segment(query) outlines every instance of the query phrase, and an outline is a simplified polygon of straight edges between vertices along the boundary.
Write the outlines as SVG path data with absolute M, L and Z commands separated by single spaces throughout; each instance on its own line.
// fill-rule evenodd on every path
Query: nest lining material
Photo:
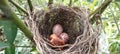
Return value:
M 36 45 L 36 47 L 39 53 L 42 54 L 96 54 L 97 52 L 98 41 L 98 37 L 100 33 L 99 26 L 94 28 L 93 27 L 91 23 L 90 24 L 88 16 L 90 12 L 89 11 L 87 8 L 79 7 L 72 7 L 57 5 L 59 6 L 55 6 L 51 8 L 53 9 L 49 9 L 49 11 L 42 10 L 32 15 L 29 15 L 25 20 L 26 25 L 28 26 L 33 33 L 34 37 L 33 37 L 35 41 Z M 61 46 L 52 46 L 49 42 L 49 37 L 52 33 L 52 29 L 53 25 L 55 25 L 56 24 L 61 24 L 63 26 L 64 32 L 68 33 L 69 37 L 70 37 L 69 42 L 68 44 Z M 62 50 L 56 51 L 57 47 L 63 47 L 64 50 Z

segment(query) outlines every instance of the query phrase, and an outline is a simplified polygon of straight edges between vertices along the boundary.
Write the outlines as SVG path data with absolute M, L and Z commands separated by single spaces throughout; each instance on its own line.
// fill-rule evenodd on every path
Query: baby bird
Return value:
M 53 34 L 56 34 L 58 37 L 63 31 L 63 29 L 61 25 L 59 24 L 57 24 L 53 26 Z
M 55 46 L 60 46 L 65 44 L 64 41 L 59 38 L 56 34 L 52 34 L 50 37 L 50 43 Z
M 69 38 L 68 34 L 66 33 L 61 33 L 59 37 L 61 38 L 59 39 L 61 39 L 65 42 L 63 43 L 67 43 Z
M 67 33 L 62 33 L 63 31 L 63 29 L 61 25 L 59 24 L 57 24 L 53 26 L 53 33 L 54 34 L 50 35 L 50 43 L 55 46 L 59 46 L 64 45 L 67 43 L 69 38 Z

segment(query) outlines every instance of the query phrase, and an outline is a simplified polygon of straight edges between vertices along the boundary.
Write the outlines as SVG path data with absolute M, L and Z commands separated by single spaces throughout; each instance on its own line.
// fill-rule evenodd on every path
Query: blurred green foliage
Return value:
M 103 13 L 101 17 L 103 25 L 103 30 L 102 34 L 103 32 L 106 36 L 107 40 L 109 44 L 108 45 L 109 49 L 109 53 L 112 54 L 120 54 L 120 30 L 119 32 L 120 24 L 120 0 L 113 0 L 113 1 L 107 8 Z M 30 41 L 30 40 L 27 39 L 21 31 L 20 32 L 18 28 L 17 30 L 17 28 L 14 24 L 14 23 L 8 20 L 9 21 L 0 21 L 0 27 L 2 27 L 4 34 L 7 40 L 6 42 L 1 42 L 0 40 L 0 49 L 3 48 L 5 48 L 5 54 L 30 54 L 30 53 L 34 54 L 38 54 L 38 52 L 37 52 L 35 47 L 32 47 L 32 45 Z M 83 6 L 90 9 L 92 13 L 99 5 L 100 7 L 100 4 L 105 0 L 72 0 L 72 6 Z M 42 9 L 47 9 L 47 6 L 48 0 L 32 0 L 32 3 L 35 9 L 35 11 Z M 22 21 L 24 17 L 25 19 L 25 16 L 22 11 L 21 11 L 15 7 L 15 6 L 10 3 L 9 3 L 12 8 L 12 9 Z M 22 7 L 27 10 L 28 9 L 28 5 L 27 0 L 13 0 L 16 2 Z M 54 0 L 53 4 L 54 3 L 55 4 L 59 4 L 68 5 L 69 4 L 69 0 Z M 102 54 L 105 54 L 105 52 L 102 52 Z M 101 39 L 103 38 L 105 37 L 101 37 Z M 103 44 L 103 46 L 107 46 L 105 45 Z M 106 48 L 105 50 L 107 51 Z M 18 33 L 17 31 L 18 29 Z

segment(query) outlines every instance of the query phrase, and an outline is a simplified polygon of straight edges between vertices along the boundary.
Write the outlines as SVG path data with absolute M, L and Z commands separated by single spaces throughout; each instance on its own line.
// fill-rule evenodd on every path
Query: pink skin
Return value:
M 53 34 L 56 34 L 58 37 L 63 31 L 63 29 L 61 25 L 60 24 L 56 24 L 55 26 L 54 24 L 53 30 Z
M 61 33 L 59 37 L 66 43 L 68 42 L 69 37 L 67 33 Z
M 54 34 L 53 33 L 50 37 L 50 43 L 56 46 L 64 45 L 65 44 L 63 40 L 62 40 L 57 36 Z

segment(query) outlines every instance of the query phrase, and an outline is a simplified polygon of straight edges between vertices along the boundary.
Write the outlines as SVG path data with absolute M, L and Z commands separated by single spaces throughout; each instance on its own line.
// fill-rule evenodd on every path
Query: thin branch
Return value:
M 53 0 L 49 0 L 48 2 L 48 6 L 52 4 L 53 4 Z
M 19 5 L 15 2 L 11 0 L 8 1 L 10 2 L 17 8 L 24 12 L 24 13 L 28 15 L 28 12 L 24 9 L 21 7 L 19 6 L 21 5 Z
M 16 25 L 26 36 L 27 37 L 33 42 L 34 42 L 33 38 L 33 34 L 31 32 L 27 27 L 20 19 L 20 18 L 17 17 L 17 16 L 12 10 L 8 3 L 8 0 L 1 0 L 0 3 L 0 7 L 1 11 L 5 14 L 5 16 L 15 23 Z
M 30 48 L 34 46 L 14 46 L 17 47 L 19 47 Z
M 53 0 L 49 0 L 48 5 L 48 6 L 52 4 L 53 4 Z
M 107 7 L 112 1 L 113 0 L 105 0 L 96 10 L 89 15 L 89 18 L 92 18 L 90 20 L 93 24 L 95 21 L 96 14 L 97 14 L 101 15 Z
M 33 11 L 33 6 L 31 0 L 27 0 L 28 2 L 29 7 L 31 12 Z
M 70 0 L 68 5 L 71 6 L 72 4 L 72 0 Z
M 114 14 L 113 15 L 113 10 L 111 9 L 111 5 L 109 8 L 110 8 L 110 12 L 111 12 L 116 25 L 119 32 L 120 34 L 120 31 L 117 20 Z
M 98 13 L 102 14 L 104 10 L 105 10 L 112 0 L 106 0 L 100 5 L 102 6 L 100 6 L 93 12 L 89 15 L 89 17 Z
M 51 9 L 52 8 L 53 0 L 49 0 L 48 3 L 48 8 Z

